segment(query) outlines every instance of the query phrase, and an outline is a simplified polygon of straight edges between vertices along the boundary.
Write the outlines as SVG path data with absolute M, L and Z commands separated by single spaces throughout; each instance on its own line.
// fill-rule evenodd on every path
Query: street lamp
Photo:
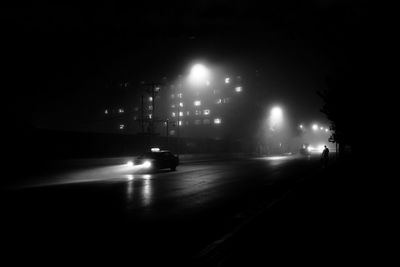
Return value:
M 191 69 L 188 77 L 188 81 L 189 81 L 191 85 L 196 86 L 209 85 L 210 83 L 208 79 L 209 79 L 209 76 L 210 72 L 208 68 L 202 64 L 198 64 L 200 63 L 193 65 Z
M 270 128 L 273 132 L 277 128 L 281 126 L 283 121 L 283 113 L 281 108 L 277 106 L 278 107 L 273 107 L 270 112 Z

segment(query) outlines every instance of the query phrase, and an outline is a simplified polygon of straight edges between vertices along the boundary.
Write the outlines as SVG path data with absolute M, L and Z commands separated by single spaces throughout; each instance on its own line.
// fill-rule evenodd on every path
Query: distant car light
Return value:
M 151 148 L 151 151 L 154 152 L 159 152 L 160 150 L 160 148 Z
M 134 166 L 134 163 L 131 161 L 129 161 L 125 164 L 130 167 Z

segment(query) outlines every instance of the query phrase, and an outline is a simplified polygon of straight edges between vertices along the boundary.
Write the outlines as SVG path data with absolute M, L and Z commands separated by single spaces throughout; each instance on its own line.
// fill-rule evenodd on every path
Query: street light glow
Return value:
M 197 86 L 204 85 L 209 85 L 209 81 L 208 79 L 209 75 L 209 71 L 207 67 L 206 67 L 202 64 L 195 64 L 191 69 L 189 76 L 189 82 L 193 85 Z
M 283 119 L 283 113 L 281 108 L 279 107 L 274 107 L 271 109 L 270 116 L 270 128 L 271 130 L 275 130 L 276 128 L 277 127 L 281 126 Z
M 318 130 L 318 125 L 317 124 L 313 124 L 312 127 L 313 130 L 316 131 Z

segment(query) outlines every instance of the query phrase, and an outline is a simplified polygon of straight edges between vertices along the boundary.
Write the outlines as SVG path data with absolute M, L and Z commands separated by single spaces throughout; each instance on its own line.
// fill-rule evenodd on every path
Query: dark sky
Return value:
M 10 120 L 57 127 L 62 124 L 69 125 L 74 121 L 89 119 L 113 99 L 117 101 L 120 94 L 114 85 L 122 81 L 129 81 L 133 85 L 130 90 L 140 90 L 139 81 L 159 81 L 163 76 L 172 77 L 182 72 L 190 60 L 202 58 L 230 66 L 245 74 L 259 69 L 268 92 L 263 95 L 270 100 L 274 98 L 289 106 L 291 112 L 301 119 L 324 118 L 318 111 L 322 103 L 315 92 L 324 86 L 324 77 L 340 62 L 352 54 L 352 43 L 361 39 L 358 35 L 362 30 L 368 13 L 367 8 L 357 1 L 292 1 L 286 0 L 260 4 L 250 1 L 198 1 L 132 1 L 130 5 L 120 4 L 115 1 L 95 1 L 83 4 L 60 3 L 51 1 L 1 8 L 1 18 L 3 65 L 3 91 L 9 97 L 3 98 Z

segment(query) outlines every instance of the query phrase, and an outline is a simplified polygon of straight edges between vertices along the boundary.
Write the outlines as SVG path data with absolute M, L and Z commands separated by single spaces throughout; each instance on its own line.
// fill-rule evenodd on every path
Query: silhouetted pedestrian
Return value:
M 322 153 L 321 158 L 323 166 L 326 167 L 328 166 L 329 158 L 329 150 L 325 144 L 324 148 L 325 147 Z

